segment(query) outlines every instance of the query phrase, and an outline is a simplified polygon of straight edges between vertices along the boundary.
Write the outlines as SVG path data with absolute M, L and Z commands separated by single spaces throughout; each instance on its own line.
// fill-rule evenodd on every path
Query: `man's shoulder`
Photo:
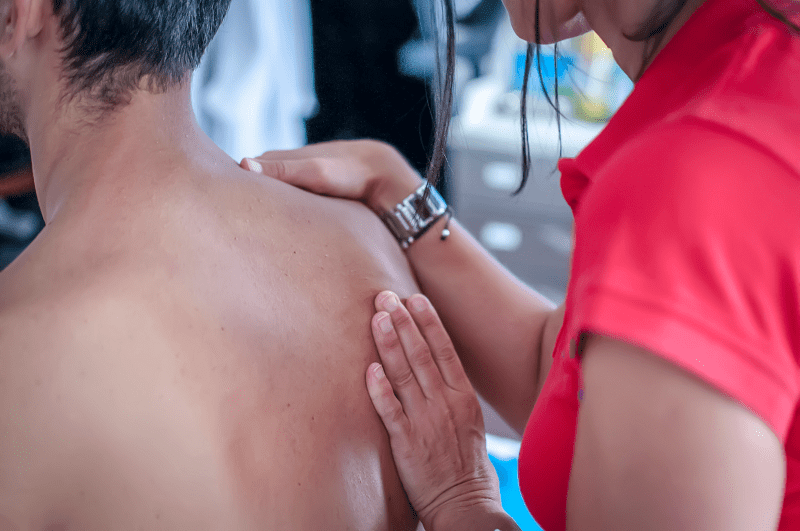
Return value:
M 43 278 L 26 271 L 13 270 L 0 272 L 0 330 L 0 356 L 13 355 L 33 356 L 39 353 L 50 356 L 70 350 L 111 330 L 110 324 L 120 320 L 119 315 L 124 309 L 125 294 L 110 281 L 93 282 L 83 278 L 75 278 L 73 282 L 67 282 L 60 274 L 50 278 Z
M 33 296 L 0 302 L 0 357 L 7 361 L 19 357 L 27 358 L 40 352 L 53 352 L 67 347 L 70 340 L 82 336 L 80 328 L 81 320 L 77 315 L 76 309 L 63 298 L 52 297 L 48 298 Z M 4 282 L 0 281 L 0 290 Z
M 330 200 L 340 202 L 334 208 L 334 214 L 336 218 L 333 222 L 341 236 L 338 241 L 343 253 L 353 256 L 361 255 L 369 266 L 388 275 L 387 279 L 392 279 L 391 282 L 397 282 L 413 292 L 419 291 L 414 283 L 412 270 L 407 258 L 396 239 L 383 222 L 376 214 L 360 203 L 334 199 Z
M 398 261 L 405 262 L 406 259 L 398 243 L 378 215 L 359 202 L 330 198 L 323 198 L 331 203 L 330 212 L 335 218 L 330 221 L 336 224 L 339 229 L 344 231 L 357 245 L 361 245 L 369 252 L 384 255 L 389 254 Z
M 213 196 L 218 208 L 225 211 L 227 224 L 251 228 L 254 234 L 266 227 L 288 235 L 295 240 L 305 240 L 309 243 L 321 243 L 315 248 L 324 249 L 323 253 L 333 253 L 337 247 L 344 244 L 343 252 L 359 247 L 370 253 L 391 254 L 401 261 L 406 261 L 398 244 L 376 213 L 358 201 L 319 195 L 274 179 L 266 179 L 260 176 L 251 176 L 247 179 L 216 179 L 217 184 L 224 183 L 224 192 Z M 251 205 L 255 197 L 257 205 Z M 280 234 L 272 234 L 277 238 Z

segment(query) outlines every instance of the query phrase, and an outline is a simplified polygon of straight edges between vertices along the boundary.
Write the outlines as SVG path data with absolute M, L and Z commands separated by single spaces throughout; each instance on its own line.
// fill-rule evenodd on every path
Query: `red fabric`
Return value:
M 561 161 L 562 190 L 574 213 L 576 242 L 566 303 L 565 320 L 554 351 L 554 364 L 529 421 L 519 457 L 520 483 L 524 499 L 535 518 L 546 531 L 565 530 L 566 500 L 580 398 L 580 358 L 571 356 L 570 348 L 584 331 L 599 333 L 639 345 L 694 374 L 759 415 L 784 442 L 789 468 L 780 531 L 800 530 L 800 424 L 795 413 L 800 391 L 800 38 L 761 10 L 755 0 L 707 0 L 659 55 L 602 134 L 576 158 Z

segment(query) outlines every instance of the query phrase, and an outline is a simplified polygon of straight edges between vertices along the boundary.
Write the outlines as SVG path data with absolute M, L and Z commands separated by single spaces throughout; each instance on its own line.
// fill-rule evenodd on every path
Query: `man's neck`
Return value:
M 138 91 L 130 103 L 99 118 L 89 118 L 75 109 L 62 110 L 57 116 L 34 112 L 28 116 L 28 129 L 36 189 L 43 215 L 47 223 L 58 217 L 87 210 L 90 200 L 100 204 L 113 204 L 117 198 L 135 196 L 137 191 L 147 191 L 181 172 L 197 168 L 233 164 L 201 131 L 192 112 L 188 88 L 183 86 L 159 95 Z

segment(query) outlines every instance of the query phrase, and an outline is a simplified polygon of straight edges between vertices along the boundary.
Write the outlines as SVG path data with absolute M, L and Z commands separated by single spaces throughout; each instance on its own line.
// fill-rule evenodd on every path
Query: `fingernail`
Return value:
M 412 310 L 416 312 L 422 312 L 426 310 L 427 306 L 427 302 L 422 296 L 418 296 L 413 298 L 409 302 L 409 306 L 410 304 Z
M 261 173 L 263 170 L 262 165 L 258 162 L 252 159 L 246 159 L 246 160 L 248 164 L 249 170 L 254 172 Z
M 382 332 L 389 333 L 392 329 L 392 322 L 390 317 L 387 315 L 378 319 L 378 325 Z
M 377 365 L 374 369 L 374 373 L 377 378 L 380 379 L 384 379 L 385 377 L 385 373 L 383 368 L 382 365 L 378 364 Z
M 392 312 L 398 309 L 400 302 L 396 295 L 392 293 L 384 298 L 384 307 L 388 312 Z

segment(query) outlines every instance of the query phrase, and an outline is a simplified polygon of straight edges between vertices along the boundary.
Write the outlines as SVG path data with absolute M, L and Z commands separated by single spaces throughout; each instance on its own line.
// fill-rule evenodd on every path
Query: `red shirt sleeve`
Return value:
M 623 146 L 595 176 L 583 196 L 576 214 L 576 241 L 571 280 L 572 313 L 567 331 L 571 339 L 588 330 L 638 345 L 692 373 L 752 410 L 770 425 L 783 442 L 793 417 L 800 388 L 797 359 L 800 354 L 800 177 L 762 146 L 726 130 L 697 120 L 656 126 Z

